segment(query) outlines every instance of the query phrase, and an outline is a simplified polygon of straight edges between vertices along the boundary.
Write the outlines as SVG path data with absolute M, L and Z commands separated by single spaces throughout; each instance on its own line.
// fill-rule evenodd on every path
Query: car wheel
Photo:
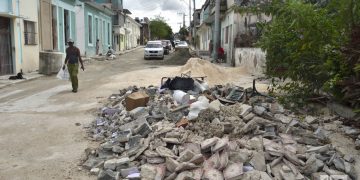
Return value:
M 164 58 L 164 54 L 161 58 L 162 61 Z
M 144 60 L 147 60 L 148 58 L 144 56 Z

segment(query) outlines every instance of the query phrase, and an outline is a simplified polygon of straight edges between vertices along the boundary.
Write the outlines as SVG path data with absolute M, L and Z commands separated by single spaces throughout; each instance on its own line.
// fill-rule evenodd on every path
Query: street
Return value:
M 79 73 L 79 93 L 71 93 L 71 82 L 58 80 L 55 76 L 45 76 L 34 80 L 16 84 L 0 89 L 0 115 L 1 119 L 0 136 L 0 179 L 95 179 L 95 176 L 89 176 L 87 172 L 79 170 L 82 166 L 78 166 L 86 148 L 96 145 L 86 138 L 86 132 L 83 127 L 90 123 L 93 119 L 93 114 L 100 105 L 103 100 L 113 93 L 117 93 L 119 89 L 128 87 L 130 85 L 159 85 L 161 77 L 171 74 L 174 67 L 161 67 L 162 61 L 166 64 L 172 64 L 169 59 L 176 59 L 177 64 L 186 62 L 186 56 L 174 58 L 176 52 L 166 56 L 165 60 L 143 60 L 143 47 L 132 52 L 118 57 L 114 60 L 108 61 L 95 61 L 85 64 L 85 71 Z

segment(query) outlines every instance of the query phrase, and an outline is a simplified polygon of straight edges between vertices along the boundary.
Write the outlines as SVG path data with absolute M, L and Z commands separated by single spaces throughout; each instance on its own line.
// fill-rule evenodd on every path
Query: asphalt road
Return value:
M 95 175 L 91 177 L 86 170 L 81 170 L 80 162 L 86 148 L 95 146 L 97 142 L 92 142 L 87 139 L 84 127 L 94 119 L 93 112 L 102 105 L 102 101 L 119 89 L 133 83 L 148 82 L 151 77 L 146 73 L 138 73 L 143 71 L 145 72 L 162 73 L 163 66 L 180 65 L 184 64 L 189 56 L 178 52 L 166 56 L 164 60 L 143 60 L 143 49 L 141 48 L 110 61 L 92 61 L 85 65 L 85 71 L 79 73 L 79 93 L 71 93 L 71 82 L 58 80 L 55 76 L 45 76 L 34 80 L 16 84 L 0 89 L 0 179 L 96 179 Z M 150 79 L 155 82 L 159 80 Z M 77 127 L 77 123 L 82 124 Z

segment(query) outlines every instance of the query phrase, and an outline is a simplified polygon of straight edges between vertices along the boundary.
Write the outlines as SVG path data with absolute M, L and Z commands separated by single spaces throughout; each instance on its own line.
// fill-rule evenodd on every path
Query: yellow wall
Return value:
M 13 25 L 14 29 L 13 34 L 14 36 L 13 47 L 15 47 L 15 53 L 13 50 L 13 57 L 15 57 L 15 73 L 20 72 L 20 69 L 22 69 L 24 73 L 35 71 L 39 69 L 39 39 L 38 34 L 39 36 L 38 23 L 38 0 L 19 0 L 19 12 L 20 18 L 13 19 Z M 24 20 L 29 21 L 35 22 L 35 27 L 37 45 L 25 45 L 24 30 Z M 17 12 L 18 5 L 16 1 L 13 4 L 14 12 Z

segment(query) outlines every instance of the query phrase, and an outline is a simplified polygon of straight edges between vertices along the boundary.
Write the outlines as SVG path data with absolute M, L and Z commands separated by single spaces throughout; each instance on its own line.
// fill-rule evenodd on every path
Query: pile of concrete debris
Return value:
M 288 180 L 315 179 L 321 179 L 335 175 L 340 178 L 357 179 L 353 164 L 354 156 L 341 154 L 329 142 L 327 137 L 331 130 L 342 126 L 337 116 L 317 117 L 310 116 L 300 117 L 287 110 L 274 99 L 257 93 L 255 88 L 245 89 L 230 85 L 208 88 L 204 82 L 195 80 L 195 89 L 190 90 L 183 86 L 184 91 L 164 89 L 153 87 L 144 88 L 130 87 L 110 96 L 108 102 L 105 107 L 101 109 L 98 116 L 88 129 L 91 138 L 101 142 L 100 148 L 86 150 L 87 158 L 83 165 L 100 179 L 207 179 L 211 180 L 260 179 L 284 179 Z M 343 128 L 355 137 L 360 134 L 359 130 L 348 127 Z M 340 125 L 330 128 L 325 125 L 330 123 Z

